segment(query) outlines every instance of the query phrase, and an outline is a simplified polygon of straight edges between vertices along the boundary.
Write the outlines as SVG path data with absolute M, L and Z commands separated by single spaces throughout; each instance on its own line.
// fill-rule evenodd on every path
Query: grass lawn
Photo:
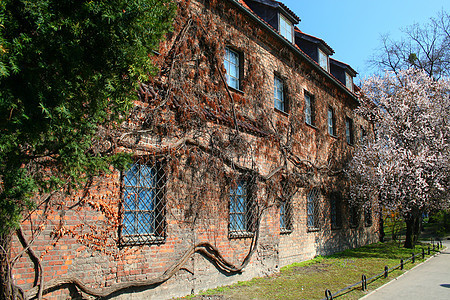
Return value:
M 368 279 L 384 270 L 384 266 L 392 267 L 400 263 L 400 259 L 405 259 L 411 256 L 412 250 L 399 247 L 399 243 L 390 242 L 374 244 L 359 248 L 349 250 L 329 256 L 321 257 L 284 267 L 278 273 L 268 277 L 258 278 L 245 282 L 240 282 L 231 286 L 221 287 L 206 291 L 198 295 L 187 297 L 191 299 L 321 299 L 325 297 L 324 290 L 329 289 L 333 293 L 361 280 L 361 275 L 365 274 Z M 368 291 L 363 292 L 359 286 L 336 299 L 357 299 L 403 273 L 404 271 L 396 270 L 388 274 L 388 279 L 380 278 L 371 283 L 368 281 Z M 422 248 L 426 248 L 426 245 L 418 245 L 414 252 L 421 254 L 416 259 L 415 265 L 410 262 L 405 264 L 405 270 L 410 269 L 422 261 Z

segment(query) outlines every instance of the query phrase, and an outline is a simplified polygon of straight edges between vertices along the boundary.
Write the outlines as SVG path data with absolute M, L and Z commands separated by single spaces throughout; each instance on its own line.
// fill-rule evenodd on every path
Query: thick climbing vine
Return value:
M 107 288 L 90 288 L 77 277 L 63 277 L 43 284 L 39 263 L 36 264 L 35 288 L 20 293 L 25 297 L 34 297 L 68 284 L 76 285 L 82 292 L 101 298 L 133 287 L 157 285 L 167 280 L 178 271 L 195 252 L 205 255 L 222 271 L 233 273 L 239 272 L 246 266 L 257 247 L 259 234 L 258 225 L 261 217 L 268 208 L 290 201 L 300 188 L 335 185 L 341 172 L 342 160 L 347 154 L 336 141 L 327 157 L 303 157 L 303 141 L 307 139 L 302 129 L 303 124 L 299 101 L 293 101 L 300 91 L 302 76 L 293 76 L 286 80 L 286 95 L 290 100 L 290 117 L 282 119 L 274 113 L 271 95 L 263 88 L 272 75 L 265 72 L 259 48 L 247 39 L 259 40 L 265 38 L 260 30 L 226 1 L 205 1 L 204 8 L 188 0 L 179 0 L 178 15 L 173 24 L 174 29 L 161 44 L 158 55 L 154 56 L 154 64 L 160 68 L 159 74 L 140 83 L 134 107 L 124 123 L 117 129 L 108 131 L 107 148 L 117 152 L 127 152 L 131 155 L 164 159 L 170 180 L 166 212 L 181 208 L 182 214 L 170 216 L 180 223 L 187 224 L 194 229 L 201 222 L 208 222 L 208 215 L 215 214 L 226 220 L 229 190 L 243 175 L 250 176 L 255 183 L 260 197 L 255 198 L 256 229 L 244 260 L 237 266 L 225 259 L 213 243 L 195 242 L 185 252 L 183 256 L 160 276 L 146 280 L 119 283 Z M 23 237 L 24 250 L 17 257 L 27 254 L 31 257 L 38 257 L 31 251 L 33 241 L 50 226 L 54 241 L 40 254 L 40 258 L 67 237 L 74 238 L 79 244 L 117 259 L 137 251 L 138 247 L 118 247 L 121 222 L 120 203 L 120 180 L 118 173 L 111 169 L 111 174 L 104 174 L 107 180 L 90 177 L 82 193 L 55 193 L 44 197 L 25 219 L 32 232 L 29 242 Z M 245 67 L 242 88 L 245 93 L 231 91 L 225 81 L 224 56 L 227 45 L 232 45 L 245 54 Z M 287 48 L 274 52 L 281 59 L 277 67 L 281 72 L 285 69 L 299 73 L 314 81 L 314 71 L 305 75 Z M 78 211 L 77 224 L 69 224 L 65 218 L 65 211 Z M 97 211 L 103 217 L 95 222 L 84 214 L 86 209 Z M 315 142 L 316 152 L 320 151 L 323 142 L 319 136 Z M 261 169 L 261 161 L 267 162 L 270 168 Z M 210 201 L 221 199 L 226 201 Z

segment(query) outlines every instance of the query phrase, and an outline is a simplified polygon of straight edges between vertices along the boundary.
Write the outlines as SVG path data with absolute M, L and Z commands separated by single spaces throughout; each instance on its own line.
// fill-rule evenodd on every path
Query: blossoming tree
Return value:
M 381 206 L 399 209 L 403 216 L 407 226 L 405 247 L 413 248 L 418 236 L 421 217 L 424 212 L 448 206 L 449 202 L 449 193 L 448 189 L 450 169 L 449 155 L 450 101 L 450 81 L 445 78 L 438 81 L 432 78 L 422 71 L 410 69 L 392 73 L 388 72 L 382 77 L 372 77 L 365 81 L 362 88 L 362 97 L 359 112 L 374 123 L 375 139 L 371 141 L 364 141 L 357 150 L 347 170 L 347 174 L 353 181 L 351 192 L 351 201 L 360 205 L 368 205 L 367 201 L 377 195 Z

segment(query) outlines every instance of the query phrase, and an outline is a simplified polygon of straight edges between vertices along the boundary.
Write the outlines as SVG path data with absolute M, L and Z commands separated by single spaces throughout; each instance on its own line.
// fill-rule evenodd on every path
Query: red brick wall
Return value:
M 200 192 L 193 190 L 189 176 L 167 174 L 166 238 L 165 243 L 121 248 L 116 244 L 118 232 L 117 222 L 120 199 L 120 172 L 113 169 L 111 174 L 103 176 L 94 182 L 87 195 L 66 196 L 64 200 L 64 205 L 74 204 L 83 199 L 83 204 L 76 209 L 64 210 L 57 206 L 46 208 L 40 207 L 22 225 L 27 239 L 32 242 L 33 249 L 42 259 L 44 284 L 62 276 L 75 276 L 89 286 L 95 288 L 107 287 L 117 283 L 148 279 L 160 276 L 197 242 L 207 242 L 218 248 L 222 256 L 235 265 L 240 265 L 250 249 L 252 238 L 228 238 L 228 188 L 208 178 L 211 188 Z M 243 51 L 245 60 L 243 93 L 232 91 L 238 111 L 258 119 L 258 111 L 268 112 L 267 118 L 278 124 L 295 123 L 298 129 L 293 144 L 293 151 L 301 158 L 322 165 L 333 159 L 336 163 L 339 168 L 354 149 L 347 144 L 345 138 L 345 116 L 353 117 L 356 126 L 363 124 L 366 128 L 370 125 L 353 113 L 354 105 L 348 95 L 303 59 L 295 55 L 276 37 L 261 30 L 256 23 L 245 16 L 234 22 L 229 21 L 239 13 L 229 2 L 223 1 L 218 10 L 203 10 L 202 4 L 192 1 L 189 10 L 200 18 L 213 20 L 217 24 L 221 24 L 229 34 L 219 41 L 223 46 L 230 45 Z M 229 276 L 218 271 L 212 263 L 199 254 L 194 254 L 172 278 L 160 285 L 134 291 L 139 298 L 161 299 L 184 295 L 201 290 L 275 272 L 283 265 L 375 241 L 377 228 L 376 215 L 372 227 L 365 227 L 362 220 L 358 228 L 350 228 L 347 221 L 348 217 L 344 208 L 343 227 L 338 230 L 331 230 L 328 194 L 334 181 L 321 173 L 316 173 L 313 181 L 321 192 L 320 201 L 321 225 L 318 231 L 308 232 L 306 224 L 306 195 L 313 185 L 302 187 L 292 199 L 293 211 L 293 229 L 291 233 L 280 234 L 279 208 L 276 204 L 267 207 L 261 217 L 259 238 L 256 252 L 242 273 Z M 256 168 L 261 174 L 268 174 L 280 164 L 280 151 L 262 138 L 240 132 L 241 136 L 255 146 Z M 35 285 L 35 269 L 29 258 L 24 254 L 14 266 L 13 274 L 16 284 L 27 290 Z M 289 115 L 273 110 L 273 73 L 284 77 L 290 103 Z M 314 95 L 316 102 L 316 128 L 304 124 L 304 90 Z M 337 138 L 327 135 L 327 105 L 333 105 L 337 119 Z M 58 290 L 46 295 L 46 299 L 63 299 L 76 293 L 65 286 Z M 263 182 L 258 182 L 258 201 L 264 203 L 271 187 Z M 179 160 L 180 173 L 190 174 L 185 165 L 187 157 L 180 153 Z M 214 128 L 223 132 L 229 131 L 230 127 L 210 124 L 208 128 Z M 13 248 L 13 257 L 23 249 L 16 239 Z M 251 85 L 251 79 L 255 75 L 263 81 L 257 86 Z M 126 291 L 117 297 L 128 298 L 133 291 Z M 45 215 L 45 226 L 33 233 L 38 227 Z M 153 139 L 142 137 L 140 146 L 145 147 L 145 142 Z M 241 164 L 250 166 L 251 160 L 241 160 Z M 91 240 L 95 236 L 107 237 L 103 240 Z M 252 31 L 245 30 L 244 24 L 256 29 Z M 64 233 L 61 238 L 55 237 L 54 232 Z M 112 210 L 105 213 L 105 207 Z M 201 195 L 198 199 L 192 195 Z

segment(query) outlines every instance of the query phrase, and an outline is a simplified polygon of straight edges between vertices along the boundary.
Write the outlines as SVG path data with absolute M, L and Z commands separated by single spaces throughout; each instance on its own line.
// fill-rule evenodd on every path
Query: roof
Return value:
M 356 74 L 358 74 L 351 66 L 347 64 L 332 58 L 330 58 L 330 63 L 333 64 L 337 65 L 337 66 L 347 70 L 352 76 L 356 76 Z
M 244 0 L 227 0 L 235 4 L 248 15 L 258 22 L 264 27 L 281 39 L 286 45 L 290 46 L 292 50 L 293 50 L 319 70 L 323 74 L 330 79 L 336 84 L 342 88 L 354 101 L 359 104 L 359 101 L 357 95 L 351 91 L 330 73 L 326 71 L 315 61 L 310 57 L 295 44 L 290 42 L 286 39 L 274 28 L 263 19 L 259 16 L 248 6 Z M 277 2 L 279 1 L 267 0 L 250 0 L 253 1 L 264 1 Z M 300 33 L 302 33 L 299 29 L 294 26 Z M 324 41 L 322 42 L 329 47 Z
M 333 49 L 323 40 L 314 36 L 307 34 L 301 31 L 298 27 L 294 26 L 294 30 L 295 34 L 300 36 L 302 38 L 314 43 L 319 43 L 323 45 L 329 52 L 329 56 L 330 55 L 335 53 Z
M 300 21 L 300 18 L 291 10 L 284 4 L 281 2 L 273 0 L 246 0 L 249 1 L 257 2 L 259 3 L 268 6 L 280 9 L 282 10 L 293 18 L 297 23 Z

